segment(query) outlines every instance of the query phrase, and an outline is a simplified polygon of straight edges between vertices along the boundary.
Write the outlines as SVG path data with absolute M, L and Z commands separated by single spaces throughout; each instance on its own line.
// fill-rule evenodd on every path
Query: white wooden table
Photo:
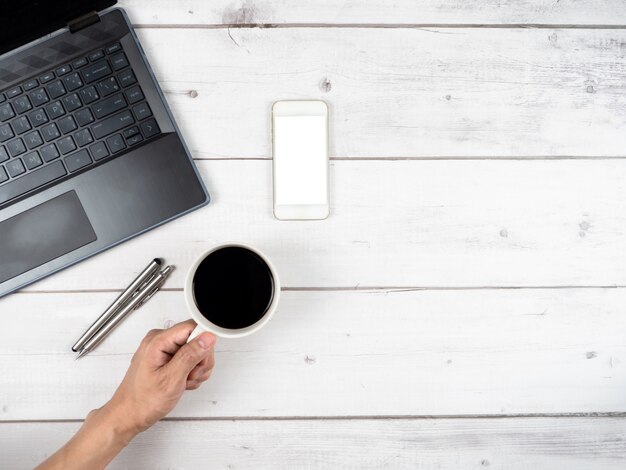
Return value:
M 240 239 L 262 248 L 275 262 L 286 288 L 274 323 L 255 337 L 219 342 L 215 375 L 200 391 L 188 393 L 170 417 L 139 437 L 111 466 L 117 468 L 197 469 L 391 468 L 450 469 L 622 469 L 626 467 L 626 5 L 623 0 L 490 0 L 302 1 L 294 0 L 123 0 L 214 199 L 211 205 L 0 301 L 0 468 L 28 469 L 55 450 L 78 428 L 87 411 L 105 402 L 124 374 L 132 354 L 145 331 L 187 318 L 181 291 L 183 274 L 195 256 L 213 244 Z M 270 106 L 275 99 L 322 98 L 331 105 L 332 215 L 327 221 L 309 223 L 279 222 L 271 214 Z M 69 346 L 147 261 L 161 255 L 179 267 L 165 291 L 134 315 L 87 359 L 75 362 Z

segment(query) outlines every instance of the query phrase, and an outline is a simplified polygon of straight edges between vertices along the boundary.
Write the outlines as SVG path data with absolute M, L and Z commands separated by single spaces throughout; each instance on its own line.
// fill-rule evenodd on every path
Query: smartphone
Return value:
M 278 220 L 320 220 L 329 217 L 329 204 L 328 107 L 324 101 L 278 101 L 272 107 L 273 135 L 274 215 Z

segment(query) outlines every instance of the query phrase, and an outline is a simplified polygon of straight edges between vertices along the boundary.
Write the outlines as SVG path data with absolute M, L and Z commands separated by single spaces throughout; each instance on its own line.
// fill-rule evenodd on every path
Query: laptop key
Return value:
M 36 168 L 42 165 L 43 163 L 37 151 L 35 151 L 28 154 L 23 157 L 24 162 L 29 171 Z
M 38 131 L 35 131 L 25 135 L 23 139 L 28 149 L 31 150 L 42 145 L 44 143 L 42 138 Z
M 118 71 L 124 68 L 129 66 L 129 64 L 124 52 L 120 52 L 110 57 L 110 61 L 112 66 L 115 71 Z
M 138 134 L 127 139 L 126 141 L 129 146 L 132 146 L 137 144 L 144 140 L 141 134 Z
M 32 79 L 28 81 L 23 85 L 23 89 L 26 91 L 28 91 L 35 88 L 39 85 L 39 83 L 37 79 Z
M 51 119 L 55 119 L 64 115 L 65 114 L 65 110 L 61 102 L 60 101 L 56 101 L 46 106 L 46 109 Z
M 108 54 L 112 54 L 116 52 L 121 50 L 121 46 L 120 43 L 116 43 L 106 48 L 105 49 L 106 53 Z
M 64 81 L 66 89 L 69 91 L 73 91 L 83 86 L 83 83 L 78 73 L 74 73 L 65 77 L 64 76 Z
M 72 70 L 71 65 L 67 64 L 62 66 L 56 70 L 56 74 L 59 76 L 62 76 L 67 74 L 71 72 Z
M 6 97 L 4 93 L 0 93 L 0 104 L 5 102 L 7 98 Z
M 95 161 L 98 161 L 110 155 L 108 150 L 104 142 L 99 142 L 89 147 L 89 149 Z
M 71 116 L 67 116 L 57 121 L 58 126 L 60 130 L 63 134 L 67 134 L 77 129 L 78 127 L 73 117 Z
M 65 88 L 63 84 L 60 80 L 56 80 L 58 81 L 53 82 L 48 85 L 47 84 L 47 89 L 51 98 L 54 99 L 58 98 L 64 95 L 66 92 Z
M 98 122 L 91 127 L 92 132 L 96 139 L 100 139 L 123 129 L 124 128 L 129 126 L 135 122 L 130 110 L 126 110 L 122 112 Z
M 12 123 L 14 131 L 19 135 L 24 133 L 32 129 L 32 127 L 27 117 L 26 116 L 22 116 L 14 121 Z
M 4 142 L 14 137 L 14 134 L 9 124 L 3 124 L 5 125 L 0 125 L 0 143 Z
M 92 108 L 97 119 L 99 119 L 109 115 L 126 107 L 126 101 L 123 94 L 119 93 L 101 101 L 94 105 Z
M 50 100 L 46 91 L 44 88 L 40 88 L 30 93 L 30 95 L 32 102 L 34 106 L 39 106 L 50 101 Z
M 152 116 L 152 114 L 151 110 L 149 106 L 146 102 L 143 102 L 133 108 L 133 111 L 138 122 L 139 121 L 145 119 Z
M 0 166 L 0 184 L 5 182 L 8 181 L 9 178 L 4 168 L 5 167 Z
M 74 93 L 73 94 L 66 96 L 63 100 L 64 105 L 68 112 L 71 112 L 81 107 L 83 105 L 82 104 L 78 95 L 78 94 Z
M 39 78 L 40 83 L 43 84 L 47 83 L 51 81 L 56 77 L 53 71 L 46 73 Z
M 93 138 L 89 130 L 90 129 L 82 129 L 74 134 L 74 138 L 79 147 L 83 147 L 93 142 Z
M 104 60 L 105 61 L 98 62 L 83 69 L 81 72 L 85 82 L 88 84 L 94 82 L 111 74 L 112 71 L 109 65 L 108 61 Z
M 51 164 L 42 167 L 14 181 L 9 182 L 0 187 L 0 205 L 15 198 L 23 195 L 46 184 L 56 180 L 68 174 L 60 160 Z
M 73 62 L 72 63 L 73 68 L 76 69 L 80 68 L 88 64 L 88 61 L 86 57 L 85 57 L 78 59 Z
M 6 146 L 8 152 L 10 157 L 12 158 L 17 156 L 26 152 L 26 148 L 22 140 L 20 139 L 16 139 L 16 140 L 9 142 Z
M 99 50 L 92 53 L 88 56 L 89 61 L 92 62 L 98 61 L 104 57 L 104 52 L 103 50 Z
M 9 157 L 9 156 L 5 148 L 6 147 L 0 146 L 0 163 L 2 163 L 10 158 Z
M 74 116 L 80 127 L 81 126 L 82 127 L 93 122 L 94 118 L 91 112 L 87 107 L 76 112 Z
M 140 132 L 138 127 L 136 126 L 133 127 L 125 130 L 123 132 L 124 137 L 127 139 L 136 135 Z
M 82 99 L 85 104 L 89 104 L 99 99 L 99 96 L 94 86 L 89 86 L 89 87 L 82 89 L 80 92 Z
M 10 103 L 6 103 L 2 105 L 0 105 L 0 122 L 3 122 L 14 117 L 15 115 L 14 111 Z
M 132 70 L 133 69 L 128 69 L 119 73 L 117 77 L 122 87 L 126 88 L 127 87 L 136 83 L 138 81 L 137 80 Z
M 147 139 L 160 133 L 159 127 L 157 123 L 154 119 L 149 119 L 140 125 L 143 135 Z
M 19 158 L 17 158 L 10 161 L 6 164 L 6 168 L 10 176 L 13 178 L 22 174 L 26 171 L 26 170 L 22 162 Z
M 44 109 L 42 108 L 38 108 L 40 109 L 37 109 L 33 112 L 29 114 L 30 121 L 32 122 L 35 127 L 38 127 L 49 122 L 49 120 Z
M 22 94 L 22 90 L 20 86 L 17 86 L 7 91 L 6 94 L 9 99 L 16 97 Z
M 139 86 L 134 86 L 136 87 L 131 88 L 125 92 L 127 99 L 130 104 L 134 104 L 144 99 L 144 96 Z
M 115 77 L 110 77 L 100 82 L 98 82 L 98 86 L 101 96 L 105 97 L 119 91 L 120 88 Z
M 41 156 L 42 156 L 45 162 L 50 162 L 54 160 L 60 156 L 59 152 L 54 144 L 50 144 L 45 146 L 40 149 Z
M 71 136 L 67 136 L 57 141 L 57 146 L 62 155 L 66 155 L 75 150 L 76 150 L 76 145 L 73 140 Z
M 28 97 L 29 96 L 21 96 L 19 97 L 13 101 L 13 105 L 15 110 L 18 114 L 22 114 L 32 109 L 32 105 Z
M 65 163 L 67 167 L 70 172 L 74 172 L 92 163 L 91 157 L 86 149 L 80 151 L 69 156 L 64 158 Z
M 49 142 L 61 136 L 60 132 L 56 124 L 55 123 L 51 123 L 41 129 L 41 132 L 45 141 Z
M 123 138 L 121 134 L 115 134 L 107 139 L 107 144 L 112 153 L 116 153 L 126 148 L 126 145 Z

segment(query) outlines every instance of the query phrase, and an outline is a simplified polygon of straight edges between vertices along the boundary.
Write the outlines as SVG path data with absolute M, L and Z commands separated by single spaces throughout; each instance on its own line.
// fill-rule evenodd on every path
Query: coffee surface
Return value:
M 266 313 L 273 299 L 274 287 L 271 271 L 263 259 L 256 254 L 242 247 L 226 247 L 218 250 L 207 256 L 197 268 L 193 281 L 193 294 L 198 309 L 205 318 L 215 325 L 230 329 L 241 329 L 252 325 L 260 320 Z

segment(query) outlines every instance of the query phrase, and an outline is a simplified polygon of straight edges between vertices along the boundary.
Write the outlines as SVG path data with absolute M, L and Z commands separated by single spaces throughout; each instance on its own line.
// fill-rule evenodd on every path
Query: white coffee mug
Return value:
M 184 289 L 184 294 L 187 306 L 197 326 L 189 337 L 188 342 L 205 331 L 211 332 L 219 337 L 226 338 L 239 338 L 255 333 L 268 323 L 275 311 L 279 301 L 281 288 L 279 278 L 275 268 L 268 258 L 261 251 L 248 245 L 240 243 L 231 243 L 217 246 L 216 246 L 205 252 L 193 263 L 187 274 Z M 211 322 L 199 311 L 194 297 L 193 286 L 193 280 L 197 269 L 200 265 L 209 255 L 218 250 L 226 247 L 238 247 L 246 249 L 256 254 L 265 262 L 269 269 L 273 280 L 273 286 L 274 290 L 272 300 L 263 317 L 253 324 L 244 328 L 238 329 L 230 329 L 221 327 Z

